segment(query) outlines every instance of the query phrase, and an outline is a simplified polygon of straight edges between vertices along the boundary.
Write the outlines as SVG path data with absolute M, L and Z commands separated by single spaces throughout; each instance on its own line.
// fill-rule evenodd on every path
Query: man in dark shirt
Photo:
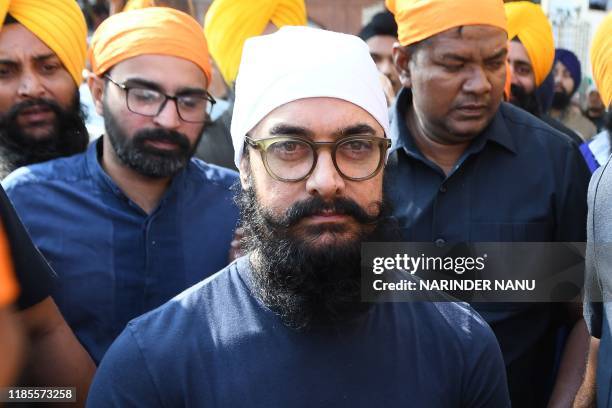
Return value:
M 125 406 L 248 407 L 505 407 L 509 404 L 501 355 L 491 331 L 473 310 L 463 303 L 443 302 L 361 302 L 361 242 L 386 238 L 388 225 L 382 190 L 383 166 L 389 144 L 387 106 L 376 67 L 365 44 L 357 37 L 304 27 L 285 27 L 273 34 L 247 40 L 236 86 L 236 105 L 231 129 L 242 186 L 237 199 L 241 207 L 248 254 L 156 310 L 129 323 L 103 360 L 88 400 L 89 407 Z M 276 57 L 285 56 L 281 64 Z
M 585 241 L 586 193 L 589 173 L 576 145 L 531 115 L 509 104 L 501 103 L 506 73 L 507 43 L 506 24 L 503 2 L 479 0 L 450 2 L 432 1 L 397 2 L 396 16 L 401 46 L 395 47 L 394 56 L 404 86 L 392 110 L 391 133 L 394 144 L 385 184 L 406 241 L 434 242 L 440 247 L 456 242 Z M 496 333 L 505 359 L 512 403 L 519 407 L 540 407 L 546 404 L 549 394 L 548 384 L 553 382 L 555 336 L 559 320 L 573 329 L 568 341 L 555 389 L 554 400 L 569 404 L 580 382 L 587 340 L 584 323 L 580 317 L 580 306 L 578 301 L 563 308 L 556 304 L 474 304 Z M 428 13 L 437 13 L 438 20 L 435 26 L 425 18 Z M 478 17 L 482 23 L 475 24 L 473 10 L 482 10 Z

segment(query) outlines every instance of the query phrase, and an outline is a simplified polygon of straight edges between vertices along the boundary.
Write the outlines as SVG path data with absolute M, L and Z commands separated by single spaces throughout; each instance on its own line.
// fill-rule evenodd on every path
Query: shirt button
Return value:
M 446 241 L 442 238 L 439 238 L 434 241 L 435 246 L 439 248 L 444 247 L 446 245 Z
M 447 192 L 447 188 L 446 185 L 442 184 L 439 189 L 440 192 L 443 193 Z

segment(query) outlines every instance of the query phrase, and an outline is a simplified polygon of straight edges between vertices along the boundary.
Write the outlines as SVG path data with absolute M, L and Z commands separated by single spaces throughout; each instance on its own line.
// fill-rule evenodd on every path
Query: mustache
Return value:
M 29 99 L 18 103 L 14 105 L 4 114 L 0 120 L 0 126 L 12 122 L 25 110 L 34 107 L 38 107 L 47 108 L 53 111 L 57 115 L 61 114 L 65 111 L 59 105 L 58 103 L 52 100 L 43 98 L 37 98 L 33 99 Z
M 134 136 L 133 141 L 134 145 L 140 146 L 146 148 L 145 143 L 149 141 L 157 141 L 176 144 L 182 151 L 189 151 L 191 146 L 188 138 L 183 134 L 176 131 L 164 129 L 144 129 L 137 132 Z
M 303 218 L 329 212 L 353 217 L 356 221 L 362 224 L 376 224 L 379 220 L 379 213 L 383 203 L 374 203 L 378 208 L 376 215 L 370 215 L 360 206 L 354 201 L 348 198 L 342 197 L 337 198 L 332 201 L 326 201 L 319 196 L 316 196 L 296 203 L 287 209 L 283 217 L 274 221 L 270 220 L 276 228 L 289 228 L 299 223 Z

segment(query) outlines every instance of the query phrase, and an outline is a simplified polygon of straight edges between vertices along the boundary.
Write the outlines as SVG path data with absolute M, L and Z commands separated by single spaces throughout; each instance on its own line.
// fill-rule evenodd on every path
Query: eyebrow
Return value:
M 369 125 L 365 123 L 358 123 L 358 124 L 347 127 L 340 130 L 334 133 L 335 136 L 345 137 L 357 135 L 368 135 L 372 136 L 376 135 L 375 129 Z
M 154 82 L 140 78 L 129 78 L 123 82 L 124 85 L 131 86 L 140 86 L 155 90 L 163 93 L 165 92 L 164 88 L 160 85 Z M 202 95 L 206 94 L 206 90 L 202 88 L 186 87 L 182 87 L 176 90 L 175 95 L 186 94 L 200 94 Z
M 291 136 L 308 137 L 312 138 L 314 136 L 314 132 L 304 127 L 282 123 L 274 126 L 270 129 L 269 134 L 272 136 L 282 135 Z M 371 126 L 365 123 L 360 123 L 340 129 L 332 134 L 337 138 L 358 135 L 376 135 L 375 129 Z
M 45 54 L 33 56 L 32 59 L 33 60 L 37 62 L 42 62 L 48 59 L 53 58 L 57 58 L 59 59 L 56 54 L 52 53 L 48 53 L 50 54 Z M 9 65 L 18 65 L 21 63 L 17 60 L 9 59 L 0 59 L 0 64 Z
M 270 129 L 269 134 L 273 136 L 280 135 L 296 136 L 305 137 L 313 137 L 313 132 L 304 127 L 281 123 L 274 126 Z
M 31 58 L 37 62 L 42 62 L 48 59 L 56 57 L 59 61 L 59 59 L 56 54 L 52 53 L 50 53 L 48 54 L 37 55 Z
M 506 57 L 506 56 L 508 52 L 506 48 L 503 48 L 501 49 L 491 56 L 485 58 L 485 61 L 491 61 Z
M 462 62 L 468 62 L 472 60 L 471 58 L 452 53 L 447 53 L 440 56 L 440 59 L 445 60 L 452 60 Z M 507 55 L 507 48 L 502 48 L 494 54 L 484 59 L 487 62 L 503 58 Z

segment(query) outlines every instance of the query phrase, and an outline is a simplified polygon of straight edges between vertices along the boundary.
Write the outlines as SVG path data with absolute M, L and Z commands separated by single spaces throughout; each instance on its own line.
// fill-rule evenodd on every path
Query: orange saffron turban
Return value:
M 398 27 L 398 38 L 401 45 L 406 46 L 423 40 L 453 28 L 468 25 L 490 25 L 507 31 L 506 15 L 504 11 L 503 0 L 386 0 L 386 6 L 394 14 Z
M 192 62 L 201 68 L 210 84 L 212 71 L 206 41 L 200 24 L 189 15 L 175 9 L 162 7 L 153 7 L 122 12 L 114 15 L 105 20 L 98 28 L 92 38 L 88 55 L 92 70 L 96 75 L 101 76 L 115 65 L 127 59 L 142 55 L 151 54 L 172 56 L 182 58 Z
M 86 22 L 82 12 L 75 0 L 0 0 L 0 31 L 7 13 L 31 32 L 55 53 L 75 82 L 78 87 L 82 81 L 82 72 L 85 66 L 87 43 L 86 45 L 87 31 Z
M 226 83 L 231 85 L 235 81 L 240 63 L 244 43 L 248 38 L 261 35 L 270 21 L 278 28 L 285 26 L 303 26 L 307 24 L 306 8 L 304 0 L 214 0 L 206 14 L 204 24 L 205 33 L 210 47 L 210 51 Z
M 13 303 L 16 299 L 18 290 L 17 285 L 14 279 L 13 268 L 9 243 L 1 223 L 0 225 L 0 307 Z
M 600 93 L 604 105 L 608 108 L 612 102 L 612 13 L 608 13 L 599 26 L 592 41 L 590 53 L 591 55 L 591 63 L 594 80 Z
M 527 1 L 519 1 L 505 4 L 506 15 L 508 20 L 508 39 L 518 38 L 525 48 L 532 66 L 534 74 L 536 86 L 540 86 L 551 70 L 554 62 L 555 55 L 555 51 L 552 27 L 549 21 L 540 6 Z

